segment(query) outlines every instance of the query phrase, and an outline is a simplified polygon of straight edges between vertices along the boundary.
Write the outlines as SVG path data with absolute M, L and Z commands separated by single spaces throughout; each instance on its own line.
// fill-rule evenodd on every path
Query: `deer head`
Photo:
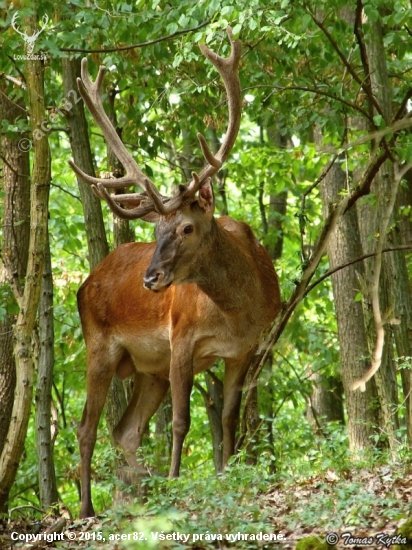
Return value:
M 167 197 L 161 195 L 154 184 L 142 171 L 124 145 L 104 110 L 101 98 L 101 91 L 105 68 L 100 66 L 96 81 L 92 81 L 87 70 L 87 60 L 83 58 L 81 66 L 81 78 L 77 79 L 79 91 L 95 121 L 101 129 L 108 144 L 124 167 L 126 176 L 116 179 L 95 178 L 86 174 L 71 161 L 68 162 L 77 175 L 92 186 L 93 191 L 99 198 L 104 199 L 115 214 L 123 219 L 135 219 L 140 218 L 158 223 L 155 230 L 157 247 L 144 279 L 145 288 L 158 291 L 165 289 L 173 283 L 196 282 L 188 267 L 194 261 L 201 242 L 207 239 L 214 226 L 213 214 L 214 210 L 214 201 L 211 179 L 218 171 L 229 154 L 234 144 L 239 130 L 242 104 L 238 69 L 241 53 L 241 42 L 233 39 L 232 30 L 228 27 L 227 32 L 231 45 L 231 55 L 227 58 L 221 57 L 202 44 L 200 48 L 203 54 L 211 61 L 218 71 L 224 83 L 228 100 L 229 116 L 228 127 L 221 145 L 216 154 L 212 153 L 203 135 L 198 133 L 199 144 L 206 162 L 205 166 L 199 174 L 192 172 L 192 178 L 184 185 L 180 185 L 177 192 L 173 196 Z M 109 189 L 122 189 L 137 184 L 143 192 L 117 195 L 110 195 Z
M 35 42 L 38 37 L 47 25 L 49 18 L 47 14 L 44 14 L 42 19 L 43 21 L 41 29 L 34 33 L 29 37 L 26 32 L 21 32 L 17 26 L 16 27 L 16 22 L 18 18 L 18 10 L 13 16 L 11 23 L 15 31 L 20 34 L 27 45 L 27 51 L 30 55 L 33 51 Z

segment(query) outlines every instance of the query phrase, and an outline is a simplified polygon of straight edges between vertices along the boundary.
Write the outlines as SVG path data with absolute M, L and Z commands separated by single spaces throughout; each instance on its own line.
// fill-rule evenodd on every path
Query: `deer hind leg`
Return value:
M 81 460 L 81 487 L 82 491 L 81 500 L 81 509 L 80 518 L 91 517 L 95 515 L 91 497 L 91 462 L 97 435 L 97 430 L 101 413 L 103 409 L 110 384 L 113 377 L 117 361 L 115 360 L 109 361 L 110 354 L 108 349 L 101 347 L 101 349 L 87 350 L 87 397 L 80 426 L 77 435 L 79 445 Z
M 223 388 L 224 404 L 222 415 L 223 439 L 223 450 L 222 469 L 224 470 L 230 457 L 235 453 L 235 444 L 236 430 L 238 425 L 243 386 L 246 375 L 249 369 L 250 363 L 253 353 L 250 353 L 240 360 L 225 360 L 225 371 Z
M 152 375 L 136 372 L 135 377 L 133 395 L 127 408 L 120 421 L 113 432 L 113 436 L 116 442 L 123 451 L 128 464 L 132 468 L 138 472 L 147 474 L 147 470 L 137 460 L 136 453 L 139 447 L 141 447 L 142 439 L 147 423 L 159 407 L 169 387 L 169 381 Z

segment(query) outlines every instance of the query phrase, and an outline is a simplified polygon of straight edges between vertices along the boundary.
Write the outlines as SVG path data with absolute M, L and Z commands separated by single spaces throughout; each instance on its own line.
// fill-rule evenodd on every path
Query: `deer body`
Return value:
M 162 292 L 149 292 L 141 283 L 152 262 L 158 244 L 129 243 L 117 248 L 98 266 L 81 287 L 78 296 L 79 308 L 88 356 L 88 396 L 79 436 L 84 468 L 82 516 L 94 515 L 90 495 L 90 463 L 98 423 L 112 377 L 116 374 L 121 379 L 135 373 L 135 392 L 128 409 L 114 432 L 115 439 L 124 452 L 130 466 L 138 470 L 142 468 L 135 458 L 147 423 L 156 411 L 171 382 L 173 413 L 173 458 L 169 476 L 176 477 L 179 473 L 181 449 L 190 424 L 190 394 L 194 375 L 212 366 L 219 357 L 225 360 L 223 431 L 223 466 L 234 452 L 236 430 L 243 382 L 260 334 L 275 317 L 280 308 L 279 286 L 271 260 L 246 224 L 226 217 L 211 221 L 213 236 L 207 235 L 206 252 L 201 242 L 191 265 L 183 267 L 188 281 L 171 285 Z
M 79 308 L 85 337 L 96 337 L 96 333 L 109 344 L 116 356 L 122 351 L 127 353 L 137 371 L 156 375 L 168 379 L 171 354 L 170 344 L 176 331 L 190 332 L 193 345 L 193 368 L 195 374 L 209 368 L 218 358 L 231 359 L 243 356 L 255 347 L 257 338 L 277 314 L 280 303 L 277 279 L 271 260 L 248 226 L 225 217 L 215 222 L 219 236 L 210 243 L 210 255 L 201 249 L 201 259 L 195 258 L 190 268 L 191 272 L 185 284 L 169 286 L 164 292 L 150 293 L 140 284 L 150 264 L 157 244 L 131 243 L 123 245 L 112 252 L 94 271 L 82 286 L 78 294 Z M 126 369 L 120 361 L 118 376 L 124 378 L 124 373 L 132 374 L 132 369 Z M 244 248 L 244 257 L 239 259 L 239 242 Z M 236 257 L 232 259 L 230 251 L 236 252 Z M 102 295 L 107 297 L 104 301 L 100 299 Z
M 113 375 L 121 379 L 134 374 L 133 396 L 113 435 L 132 468 L 146 472 L 136 456 L 146 424 L 157 410 L 170 385 L 173 411 L 173 447 L 169 477 L 178 477 L 184 439 L 190 427 L 190 396 L 195 374 L 212 366 L 219 357 L 226 361 L 223 388 L 223 468 L 235 449 L 235 437 L 244 380 L 261 333 L 276 317 L 281 305 L 278 281 L 271 260 L 247 224 L 226 217 L 214 219 L 214 198 L 211 180 L 229 154 L 239 130 L 242 101 L 238 74 L 241 46 L 227 29 L 231 45 L 230 57 L 222 58 L 202 44 L 201 51 L 215 66 L 223 80 L 228 98 L 229 120 L 225 136 L 218 152 L 213 155 L 203 136 L 198 134 L 200 145 L 207 163 L 200 174 L 196 174 L 171 197 L 163 197 L 139 167 L 120 139 L 105 112 L 100 98 L 104 67 L 100 68 L 95 83 L 89 77 L 86 60 L 82 60 L 82 78 L 78 80 L 79 91 L 110 146 L 127 171 L 124 177 L 108 180 L 92 177 L 70 162 L 78 177 L 91 184 L 96 195 L 105 200 L 116 215 L 128 219 L 142 218 L 155 223 L 156 243 L 132 243 L 121 246 L 100 263 L 82 286 L 77 295 L 87 354 L 87 399 L 78 433 L 81 461 L 82 499 L 81 518 L 95 515 L 91 499 L 91 462 L 99 420 Z M 107 189 L 123 188 L 139 184 L 144 193 L 111 195 Z

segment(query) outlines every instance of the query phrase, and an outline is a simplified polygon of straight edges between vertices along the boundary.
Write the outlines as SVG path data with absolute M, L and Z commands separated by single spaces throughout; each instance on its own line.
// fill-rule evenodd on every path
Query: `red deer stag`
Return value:
M 91 463 L 98 423 L 112 378 L 115 374 L 121 379 L 134 373 L 135 379 L 133 396 L 113 435 L 131 467 L 142 470 L 136 456 L 145 427 L 161 403 L 170 384 L 173 410 L 173 449 L 169 477 L 179 476 L 183 442 L 190 426 L 190 399 L 194 375 L 212 366 L 218 358 L 224 358 L 223 467 L 235 450 L 235 434 L 239 413 L 242 385 L 261 333 L 275 318 L 280 308 L 280 296 L 278 282 L 271 260 L 246 223 L 235 221 L 228 217 L 214 218 L 214 199 L 211 180 L 227 157 L 239 131 L 242 102 L 238 70 L 242 46 L 227 29 L 232 51 L 228 58 L 222 58 L 204 45 L 200 46 L 201 51 L 215 66 L 224 82 L 228 99 L 229 123 L 219 151 L 214 156 L 202 135 L 197 134 L 207 165 L 171 197 L 162 196 L 148 177 L 144 175 L 121 141 L 103 109 L 100 94 L 105 67 L 100 67 L 95 83 L 91 80 L 87 70 L 87 60 L 83 59 L 79 90 L 91 114 L 126 171 L 126 175 L 118 179 L 101 179 L 88 176 L 71 162 L 72 167 L 78 176 L 92 185 L 95 193 L 107 202 L 116 215 L 129 219 L 140 218 L 157 222 L 155 230 L 156 243 L 131 243 L 120 246 L 102 261 L 82 285 L 78 294 L 78 304 L 87 351 L 87 399 L 78 435 L 80 449 L 82 494 L 81 517 L 94 516 L 90 487 Z M 143 193 L 111 195 L 107 189 L 128 187 L 136 184 L 142 188 Z

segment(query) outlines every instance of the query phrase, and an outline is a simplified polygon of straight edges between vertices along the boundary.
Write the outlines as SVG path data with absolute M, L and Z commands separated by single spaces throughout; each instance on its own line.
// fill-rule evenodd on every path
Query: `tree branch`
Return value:
M 313 13 L 308 10 L 308 12 L 311 16 L 314 22 L 322 31 L 328 39 L 331 44 L 347 69 L 352 76 L 356 81 L 364 90 L 370 102 L 375 108 L 378 113 L 384 118 L 382 110 L 380 106 L 367 83 L 368 78 L 362 81 L 339 47 L 339 46 L 334 38 L 323 23 L 317 19 Z
M 387 149 L 379 150 L 379 148 L 371 158 L 359 183 L 348 195 L 342 198 L 328 216 L 325 222 L 315 250 L 306 267 L 299 283 L 289 299 L 283 306 L 281 312 L 275 320 L 269 332 L 263 342 L 251 365 L 250 369 L 254 374 L 250 382 L 250 388 L 255 385 L 267 359 L 269 353 L 271 349 L 279 339 L 289 319 L 298 305 L 302 300 L 306 294 L 306 290 L 319 264 L 324 253 L 331 234 L 340 218 L 363 196 L 369 194 L 372 182 L 382 165 L 388 157 Z M 244 410 L 246 410 L 251 398 L 251 392 L 248 391 Z
M 25 83 L 15 77 L 9 75 L 1 71 L 0 76 L 11 82 L 19 87 L 20 87 L 23 89 L 27 89 Z
M 367 254 L 350 261 L 346 263 L 329 270 L 310 285 L 307 288 L 304 294 L 304 298 L 317 286 L 322 282 L 335 273 L 345 268 L 369 258 L 376 256 L 377 252 Z M 396 247 L 386 248 L 382 250 L 382 253 L 406 250 L 412 250 L 412 243 L 405 245 L 400 245 Z
M 60 48 L 60 51 L 68 52 L 89 53 L 107 53 L 125 51 L 144 47 L 158 43 L 164 41 L 166 41 L 181 35 L 196 31 L 206 26 L 210 23 L 210 19 L 205 21 L 196 27 L 190 28 L 177 31 L 169 35 L 157 38 L 149 41 L 128 46 L 124 46 L 111 48 L 93 49 L 71 48 Z
M 406 94 L 395 116 L 393 120 L 396 121 L 400 119 L 402 117 L 405 110 L 408 102 L 412 97 L 412 87 L 411 87 Z
M 372 122 L 371 116 L 363 109 L 358 105 L 333 94 L 329 92 L 324 91 L 318 88 L 313 88 L 309 87 L 292 85 L 290 86 L 279 86 L 267 85 L 261 84 L 263 85 L 250 86 L 242 89 L 242 93 L 250 89 L 269 88 L 273 89 L 275 93 L 275 91 L 283 92 L 284 91 L 304 91 L 322 96 L 327 97 L 336 101 L 352 109 L 361 113 L 365 117 Z M 269 97 L 274 94 L 269 94 L 268 98 Z
M 388 127 L 378 131 L 369 133 L 353 141 L 346 144 L 340 146 L 340 148 L 332 147 L 329 146 L 320 148 L 320 151 L 324 152 L 333 153 L 333 152 L 346 150 L 373 140 L 383 140 L 384 137 L 389 134 L 394 134 L 394 137 L 401 131 L 412 126 L 412 113 L 408 113 L 406 116 L 401 119 L 396 121 Z M 393 138 L 389 142 L 390 147 L 394 142 Z

